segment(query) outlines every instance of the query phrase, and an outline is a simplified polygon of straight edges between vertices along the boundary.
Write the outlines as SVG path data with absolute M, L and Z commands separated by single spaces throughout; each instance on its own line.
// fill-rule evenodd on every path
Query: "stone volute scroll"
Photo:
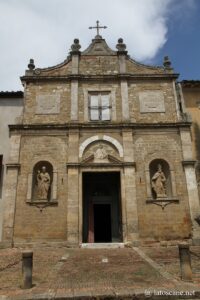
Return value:
M 147 199 L 146 203 L 152 203 L 162 207 L 163 210 L 168 204 L 175 203 L 179 202 L 179 200 L 173 196 L 172 187 L 171 177 L 169 165 L 165 160 L 160 159 L 156 159 L 151 162 L 149 166 L 150 183 L 151 196 Z
M 55 180 L 57 177 L 55 172 L 53 172 L 53 167 L 50 162 L 46 161 L 38 161 L 40 162 L 36 163 L 33 169 L 33 173 L 29 175 L 28 186 L 28 193 L 27 198 L 28 198 L 27 202 L 28 204 L 37 206 L 41 210 L 45 207 L 51 205 L 57 204 L 57 201 L 54 196 L 55 192 Z M 29 191 L 30 189 L 31 187 L 31 191 Z

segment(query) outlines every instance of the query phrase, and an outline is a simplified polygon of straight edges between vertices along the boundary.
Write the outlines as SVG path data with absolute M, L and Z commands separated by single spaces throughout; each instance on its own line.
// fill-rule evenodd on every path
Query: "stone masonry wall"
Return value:
M 80 58 L 79 72 L 80 74 L 89 75 L 104 75 L 115 74 L 119 73 L 119 68 L 118 57 L 116 56 L 85 56 Z
M 67 221 L 67 176 L 66 167 L 67 145 L 67 136 L 49 136 L 45 134 L 38 136 L 22 136 L 20 159 L 21 168 L 18 183 L 15 220 L 14 233 L 14 242 L 37 240 L 65 240 L 67 231 L 66 227 Z M 58 172 L 57 197 L 58 205 L 54 206 L 50 206 L 43 209 L 42 212 L 36 206 L 32 206 L 26 203 L 27 199 L 28 176 L 32 171 L 35 163 L 42 160 L 48 161 L 53 165 L 54 171 Z
M 62 124 L 68 122 L 70 119 L 70 96 L 71 98 L 70 89 L 70 83 L 35 83 L 33 84 L 31 83 L 27 85 L 25 92 L 25 108 L 23 120 L 23 124 L 44 124 L 49 123 L 54 124 L 52 123 Z M 52 103 L 49 104 L 50 99 L 53 95 Z M 42 104 L 39 104 L 41 102 L 40 96 L 42 96 Z M 38 98 L 38 104 L 37 103 Z
M 178 136 L 176 132 L 149 132 L 151 131 L 142 133 L 138 132 L 134 135 L 134 141 L 136 168 L 137 172 L 136 173 L 137 199 L 138 203 L 139 229 L 140 237 L 147 239 L 163 240 L 183 238 L 188 238 L 191 229 L 191 225 L 187 194 L 187 192 L 185 176 L 182 164 L 182 154 L 179 136 Z M 176 188 L 176 195 L 172 195 L 179 200 L 179 203 L 171 204 L 165 207 L 163 211 L 161 207 L 154 204 L 146 204 L 147 196 L 147 184 L 145 172 L 149 167 L 150 162 L 155 159 L 162 159 L 167 161 L 174 173 L 175 184 Z
M 128 93 L 130 117 L 130 121 L 140 123 L 177 122 L 177 117 L 176 106 L 174 98 L 173 82 L 147 82 L 135 81 L 135 83 L 128 83 Z M 63 124 L 70 122 L 71 96 L 71 88 L 70 83 L 48 83 L 29 84 L 26 89 L 25 98 L 25 109 L 23 123 L 28 124 L 54 124 L 52 123 Z M 80 82 L 78 88 L 78 122 L 87 122 L 89 121 L 88 117 L 89 93 L 93 91 L 106 91 L 111 93 L 112 107 L 113 114 L 112 115 L 112 122 L 122 122 L 122 105 L 120 83 L 115 81 L 110 81 L 106 83 L 98 82 L 84 83 L 86 82 Z M 141 107 L 145 100 L 144 98 L 147 93 L 151 93 L 152 101 L 149 105 L 153 108 L 144 107 L 145 111 L 140 111 L 144 108 Z M 152 113 L 151 109 L 155 110 Z
M 149 81 L 145 82 L 139 81 L 137 82 L 129 84 L 129 97 L 130 117 L 132 122 L 146 123 L 171 122 L 177 122 L 177 115 L 174 94 L 172 82 L 153 82 Z M 152 93 L 152 102 L 150 104 L 155 111 L 152 112 L 150 106 L 149 112 L 142 112 L 140 110 L 140 105 L 141 105 L 140 101 L 145 101 L 145 99 L 141 98 L 141 93 Z M 157 109 L 155 105 L 159 105 L 159 102 L 155 103 L 156 97 L 161 97 L 156 100 L 158 101 L 162 101 L 162 96 L 164 101 L 164 111 L 162 112 L 159 111 L 159 106 Z

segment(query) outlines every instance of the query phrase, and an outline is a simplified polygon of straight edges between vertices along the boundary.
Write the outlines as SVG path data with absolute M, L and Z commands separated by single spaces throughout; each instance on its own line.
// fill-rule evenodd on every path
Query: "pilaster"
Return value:
M 121 83 L 120 84 L 121 88 L 121 92 L 122 108 L 122 120 L 125 121 L 129 121 L 130 119 L 129 108 L 129 104 L 128 89 L 128 85 L 127 80 L 123 79 L 121 79 Z
M 138 227 L 138 211 L 137 207 L 136 186 L 136 181 L 135 166 L 131 167 L 125 167 L 124 170 L 124 186 L 125 200 L 126 218 L 127 226 L 126 228 L 127 232 L 125 236 L 126 236 L 127 242 L 137 243 L 139 238 Z M 124 157 L 124 161 L 130 162 L 134 162 L 134 156 L 133 139 L 132 130 L 123 130 L 122 135 L 123 139 Z
M 191 135 L 189 130 L 185 129 L 181 129 L 180 132 L 181 140 L 182 144 L 183 158 L 183 166 L 185 174 L 187 187 L 190 212 L 192 224 L 192 233 L 193 243 L 196 244 L 200 244 L 200 227 L 195 219 L 199 216 L 200 216 L 200 205 L 198 195 L 198 190 L 196 177 L 195 170 L 195 162 L 192 158 L 192 152 Z
M 125 191 L 126 211 L 127 232 L 126 236 L 127 238 L 127 242 L 137 243 L 138 241 L 139 236 L 138 231 L 138 218 L 137 205 L 136 190 L 135 167 L 125 167 L 124 170 L 124 185 Z
M 75 78 L 71 80 L 71 120 L 74 121 L 78 121 L 78 79 L 75 79 Z M 81 47 L 77 38 L 76 40 L 75 38 L 74 43 L 71 47 L 72 51 L 71 50 L 72 68 L 72 75 L 78 75 L 79 71 L 79 60 L 80 52 L 79 50 Z
M 68 191 L 67 204 L 67 241 L 69 246 L 77 246 L 79 242 L 79 168 L 71 166 L 73 167 L 67 167 L 67 183 L 68 181 L 67 187 Z M 79 157 L 78 153 L 79 149 L 79 134 L 78 130 L 70 130 L 69 133 L 69 141 L 68 158 L 68 162 L 71 163 L 78 163 Z
M 129 108 L 128 89 L 128 85 L 127 80 L 122 77 L 120 85 L 121 85 L 121 91 L 122 109 L 122 120 L 125 121 L 129 121 L 130 117 L 129 112 Z M 125 74 L 126 72 L 126 57 L 127 55 L 126 46 L 123 42 L 123 39 L 119 38 L 121 39 L 118 39 L 118 43 L 116 46 L 117 50 L 118 48 L 117 55 L 118 53 L 119 69 L 119 73 L 121 74 Z

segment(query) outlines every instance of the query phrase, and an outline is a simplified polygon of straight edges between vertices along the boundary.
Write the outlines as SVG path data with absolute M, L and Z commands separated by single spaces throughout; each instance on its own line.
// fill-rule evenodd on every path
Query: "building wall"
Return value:
M 180 138 L 174 130 L 147 130 L 142 132 L 137 131 L 134 136 L 135 158 L 137 170 L 136 175 L 137 197 L 139 221 L 139 227 L 140 237 L 154 239 L 156 240 L 186 238 L 190 237 L 191 225 L 186 183 L 184 170 L 182 164 L 183 157 L 182 154 L 182 150 Z M 148 194 L 147 188 L 150 187 L 150 179 L 149 166 L 152 161 L 159 158 L 164 160 L 169 164 L 171 173 L 171 180 L 175 188 L 171 196 L 179 200 L 181 202 L 171 204 L 163 209 L 160 206 L 152 204 L 147 204 Z
M 20 98 L 18 97 L 12 96 L 5 93 L 5 95 L 1 95 L 0 100 L 0 116 L 1 114 L 0 121 L 0 155 L 3 155 L 2 186 L 0 191 L 0 239 L 1 241 L 2 234 L 2 230 L 3 208 L 3 202 L 5 198 L 4 191 L 4 189 L 3 189 L 6 177 L 6 163 L 8 163 L 9 159 L 10 146 L 9 135 L 9 130 L 8 125 L 10 124 L 14 124 L 17 122 L 17 118 L 21 115 L 23 107 L 23 103 L 22 94 Z
M 28 70 L 22 80 L 25 84 L 25 101 L 24 112 L 21 125 L 10 127 L 11 148 L 6 185 L 7 197 L 4 219 L 4 241 L 14 244 L 26 242 L 66 241 L 68 245 L 79 245 L 82 241 L 83 204 L 82 197 L 82 172 L 120 172 L 121 183 L 122 231 L 124 242 L 136 242 L 140 240 L 150 240 L 154 241 L 200 237 L 198 229 L 194 220 L 199 211 L 196 181 L 194 177 L 194 170 L 190 136 L 190 124 L 182 117 L 175 85 L 176 76 L 171 68 L 148 67 L 137 63 L 129 58 L 124 51 L 114 52 L 106 46 L 104 40 L 98 38 L 82 53 L 75 51 L 63 64 L 47 69 Z M 33 196 L 35 167 L 38 162 L 51 164 L 53 170 L 51 186 L 52 194 L 48 201 L 37 201 Z M 90 92 L 106 92 L 110 92 L 112 121 L 91 122 L 89 118 L 89 104 L 88 100 Z M 151 162 L 157 159 L 167 165 L 169 174 L 168 183 L 171 187 L 171 193 L 162 199 L 153 198 L 151 182 L 152 177 Z M 103 149 L 107 156 L 99 157 L 95 151 Z
M 174 82 L 172 81 L 157 80 L 153 82 L 148 80 L 142 81 L 133 81 L 130 80 L 127 88 L 129 105 L 130 118 L 130 122 L 144 123 L 175 122 L 178 120 L 176 104 L 175 99 Z M 71 96 L 71 86 L 69 82 L 61 83 L 55 82 L 51 83 L 29 84 L 26 89 L 25 108 L 23 122 L 29 124 L 64 124 L 70 122 Z M 110 92 L 113 101 L 112 106 L 112 110 L 113 114 L 112 118 L 112 122 L 119 122 L 123 121 L 122 111 L 121 88 L 120 83 L 114 80 L 106 83 L 92 82 L 80 82 L 78 85 L 78 122 L 90 122 L 89 118 L 88 105 L 89 105 L 88 94 L 92 91 L 103 91 Z M 164 108 L 162 112 L 145 113 L 141 111 L 141 103 L 144 97 L 150 94 L 153 99 L 153 97 L 164 102 Z M 55 101 L 54 105 L 58 107 L 55 110 L 55 106 L 53 112 L 44 112 L 43 107 L 38 104 L 41 98 L 43 96 L 44 106 L 48 106 L 50 96 Z
M 196 167 L 197 178 L 199 191 L 199 197 L 200 195 L 200 85 L 199 81 L 184 81 L 180 84 L 182 84 L 182 88 L 185 106 L 186 110 L 190 115 L 192 119 L 192 146 L 194 159 L 197 160 Z

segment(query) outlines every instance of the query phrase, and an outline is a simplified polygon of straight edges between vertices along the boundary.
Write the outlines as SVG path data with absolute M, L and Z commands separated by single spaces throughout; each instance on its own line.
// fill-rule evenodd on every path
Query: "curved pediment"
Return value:
M 145 74 L 154 75 L 163 75 L 172 74 L 173 70 L 170 66 L 171 64 L 167 56 L 164 62 L 164 66 L 152 66 L 143 64 L 138 62 L 131 58 L 127 55 L 126 46 L 123 42 L 123 39 L 119 39 L 117 46 L 116 44 L 117 51 L 112 50 L 107 44 L 105 40 L 99 35 L 97 35 L 87 49 L 81 52 L 80 50 L 81 46 L 78 39 L 74 39 L 74 44 L 72 44 L 71 49 L 70 55 L 61 63 L 51 67 L 45 68 L 35 68 L 34 61 L 30 60 L 28 67 L 30 69 L 26 71 L 26 76 L 49 77 L 58 77 L 69 76 L 73 74 L 78 74 L 82 76 L 87 75 L 97 75 L 101 74 L 110 75 L 110 74 L 117 75 L 121 73 L 119 65 L 124 61 L 123 74 L 134 75 L 147 75 Z M 78 56 L 76 63 L 72 63 L 73 54 L 74 55 Z M 120 58 L 123 54 L 125 60 Z M 74 68 L 76 68 L 76 72 L 73 72 Z
M 71 57 L 69 56 L 68 58 L 61 63 L 54 66 L 49 67 L 45 68 L 37 68 L 34 70 L 33 71 L 33 75 L 40 76 L 60 76 L 69 75 L 73 72 L 72 71 Z
M 112 50 L 107 44 L 105 40 L 106 39 L 102 39 L 99 35 L 99 37 L 95 37 L 95 39 L 93 39 L 91 44 L 90 44 L 88 48 L 81 53 L 82 56 L 87 55 L 85 56 L 92 55 L 98 56 L 115 55 L 116 57 L 117 53 L 117 52 Z
M 166 69 L 163 67 L 159 66 L 155 66 L 147 65 L 140 63 L 133 59 L 129 57 L 128 58 L 126 62 L 126 73 L 133 74 L 166 74 Z M 168 68 L 167 71 L 167 73 L 173 73 L 173 69 L 172 68 Z

